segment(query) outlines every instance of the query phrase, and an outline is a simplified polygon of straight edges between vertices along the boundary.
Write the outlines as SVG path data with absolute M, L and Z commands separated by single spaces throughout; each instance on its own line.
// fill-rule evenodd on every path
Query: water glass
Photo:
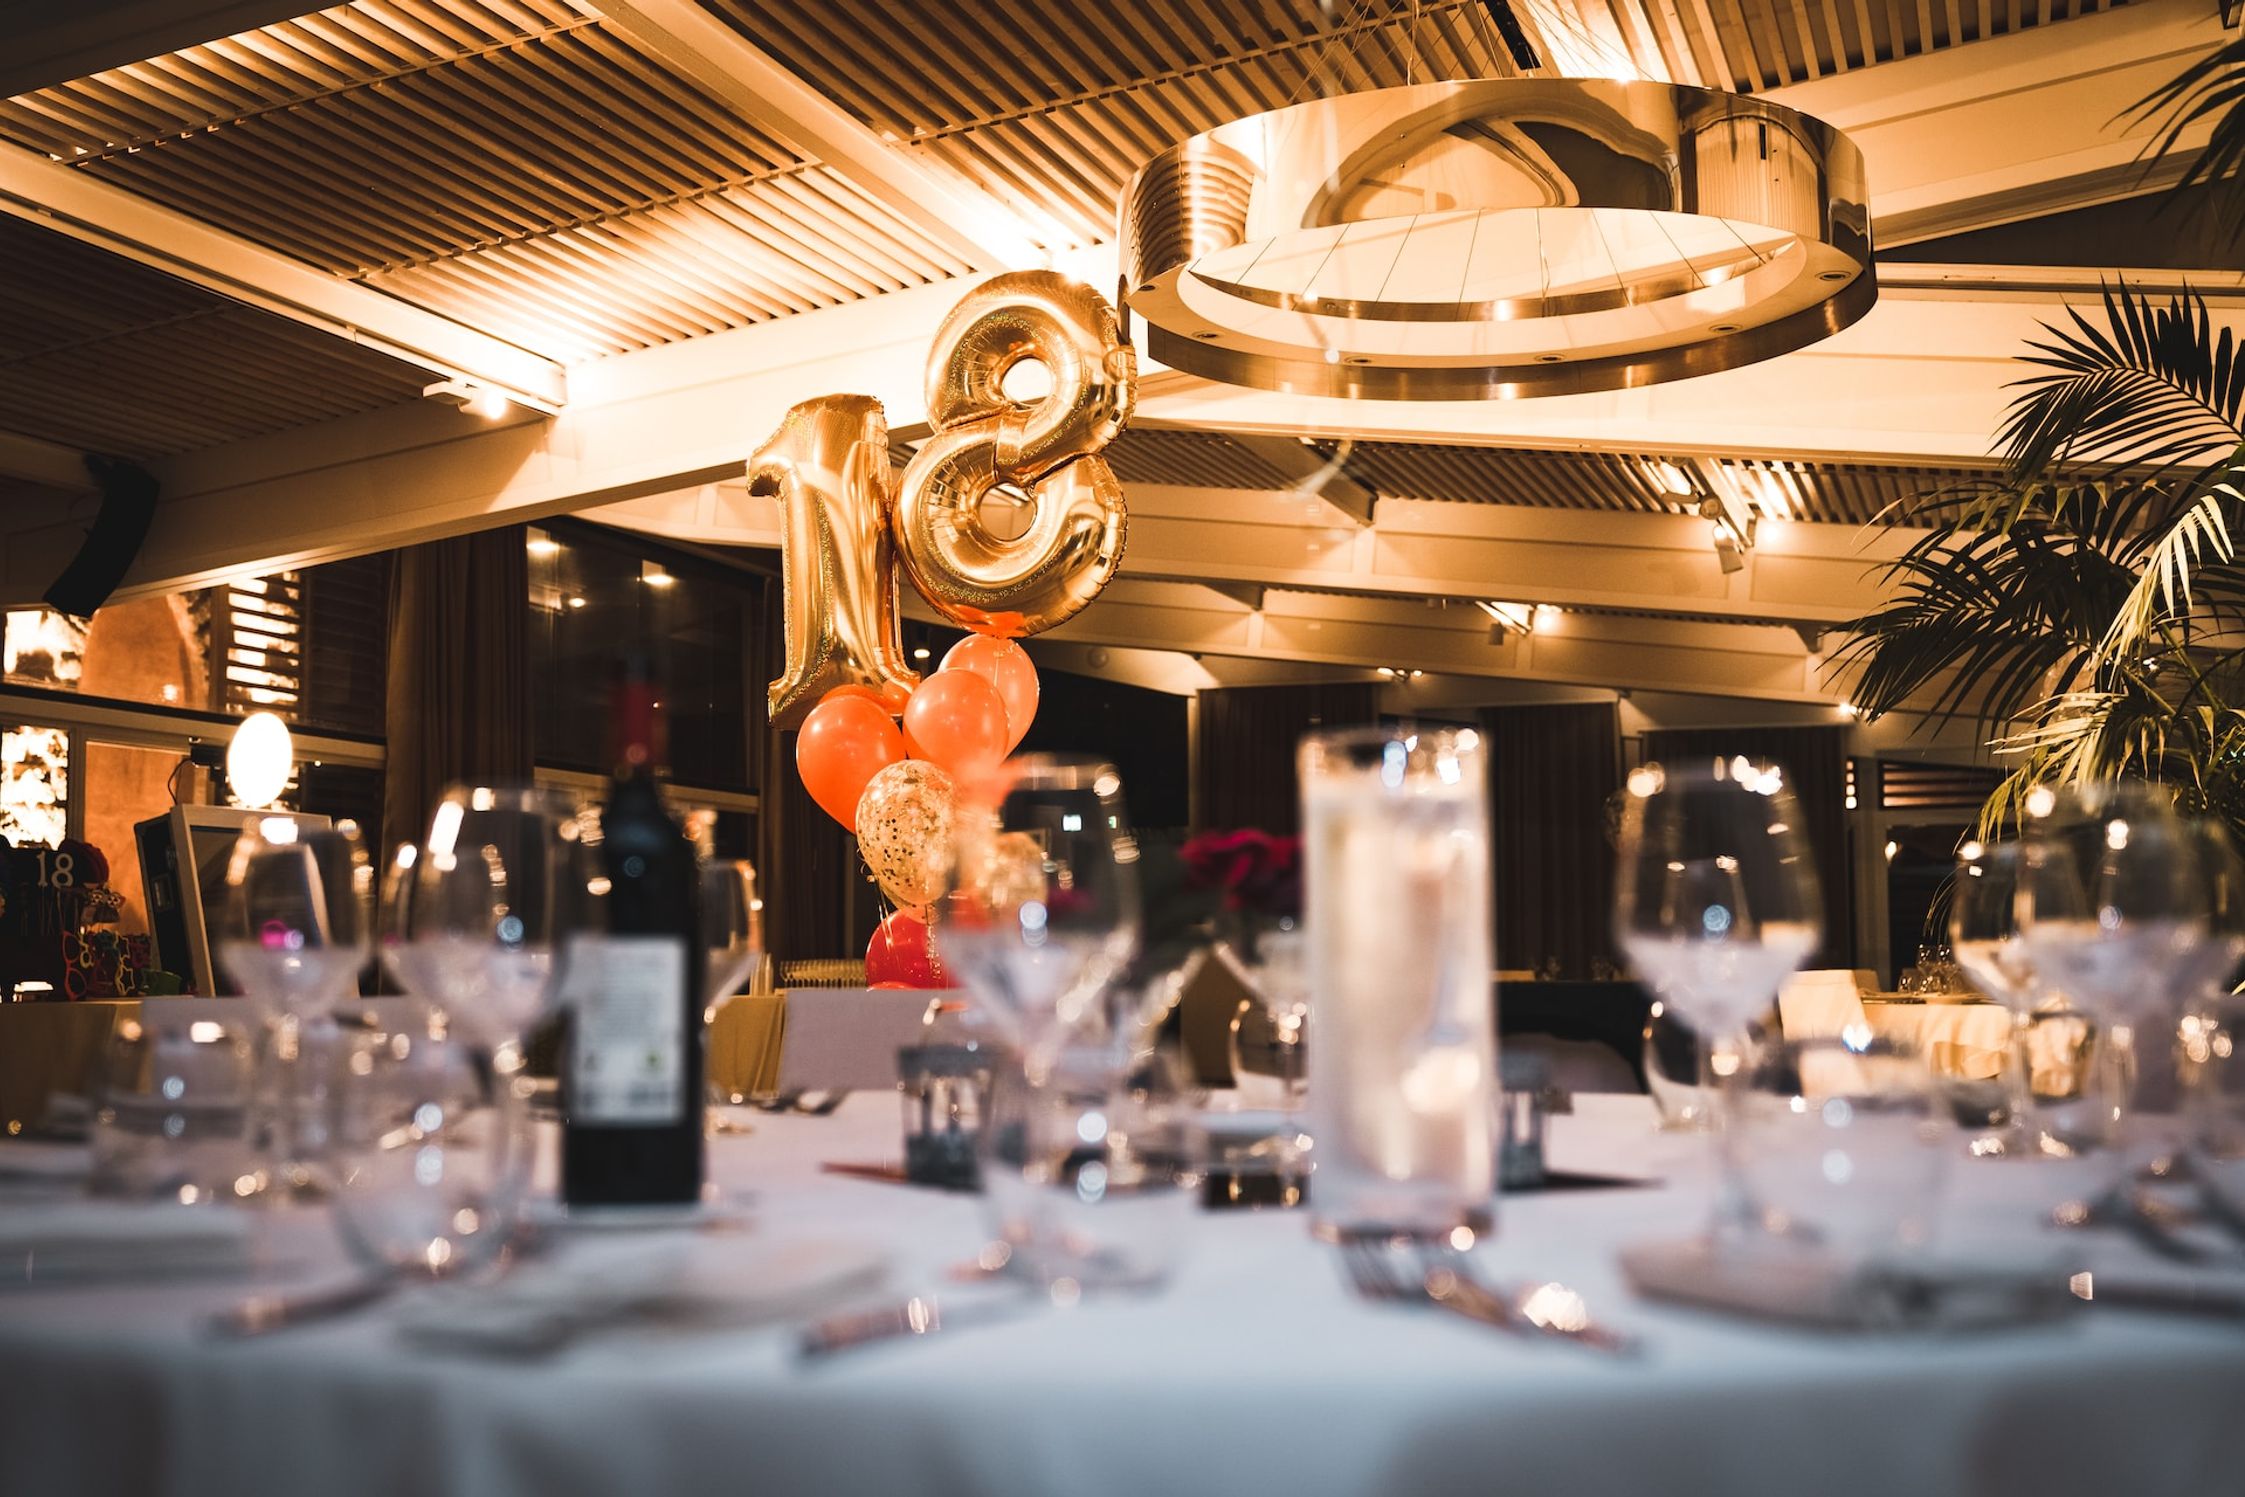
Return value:
M 1309 1097 L 1316 1166 L 1312 1199 L 1317 1231 L 1330 1238 L 1377 1234 L 1463 1240 L 1492 1226 L 1497 1183 L 1498 1079 L 1494 1019 L 1490 837 L 1486 757 L 1474 730 L 1369 730 L 1310 735 L 1300 746 L 1310 1003 L 1320 1033 L 1310 1060 Z
M 1756 1223 L 1764 1234 L 1848 1258 L 1889 1255 L 1923 1246 L 1930 1236 L 1944 1162 L 1950 1153 L 1925 1059 L 1915 1046 L 1856 1023 L 1837 1036 L 1766 1042 L 1744 1068 L 1738 1086 L 1736 1152 Z
M 493 1261 L 517 1231 L 530 1178 L 533 1149 L 527 1107 L 529 1080 L 516 1069 L 497 1067 L 464 1037 L 412 1030 L 352 1034 L 337 1084 L 331 1198 L 337 1230 L 356 1261 L 372 1272 L 442 1279 L 471 1272 Z
M 1207 1145 L 1197 1120 L 1176 1095 L 1118 1085 L 1103 1045 L 1062 1051 L 1035 1083 L 1018 1063 L 999 1062 L 990 1073 L 980 1133 L 982 1181 L 991 1238 L 980 1260 L 1066 1301 L 1086 1292 L 1153 1289 L 1166 1280 L 1196 1208 L 1205 1177 Z
M 254 1164 L 247 1135 L 255 1076 L 258 1015 L 237 1000 L 156 1000 L 143 1004 L 140 1016 L 120 1020 L 110 1038 L 96 1083 L 90 1187 L 95 1194 L 141 1199 L 210 1200 L 230 1198 L 255 1188 Z

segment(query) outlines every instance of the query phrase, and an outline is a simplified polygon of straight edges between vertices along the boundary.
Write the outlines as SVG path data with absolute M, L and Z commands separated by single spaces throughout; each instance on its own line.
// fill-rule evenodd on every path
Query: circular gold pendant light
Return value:
M 1664 83 L 1565 79 L 1453 81 L 1355 93 L 1248 117 L 1193 137 L 1140 168 L 1126 188 L 1120 223 L 1127 305 L 1148 324 L 1147 352 L 1165 365 L 1223 382 L 1293 393 L 1377 399 L 1510 398 L 1641 386 L 1747 364 L 1814 343 L 1859 319 L 1876 300 L 1863 163 L 1858 149 L 1836 128 L 1768 101 Z

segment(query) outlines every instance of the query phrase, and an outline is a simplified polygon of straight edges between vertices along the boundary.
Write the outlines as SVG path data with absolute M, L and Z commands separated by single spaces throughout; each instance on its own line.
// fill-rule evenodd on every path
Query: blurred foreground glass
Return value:
M 708 974 L 705 1024 L 715 1026 L 718 1014 L 758 972 L 765 959 L 763 909 L 754 868 L 747 860 L 713 860 L 701 866 L 700 883 L 702 933 Z M 705 1083 L 709 1131 L 715 1135 L 752 1132 L 751 1126 L 723 1110 L 744 1100 L 711 1076 Z
M 1717 1085 L 1715 1135 L 1723 1178 L 1714 1224 L 1718 1231 L 1747 1225 L 1737 1142 L 1728 1138 L 1722 1103 L 1753 1050 L 1750 1028 L 1773 1004 L 1780 986 L 1814 951 L 1821 937 L 1821 898 L 1801 815 L 1781 769 L 1741 757 L 1666 767 L 1649 763 L 1628 776 L 1617 876 L 1616 937 L 1640 976 L 1676 1017 L 1706 1035 Z
M 225 913 L 218 954 L 224 969 L 266 1019 L 253 1133 L 265 1156 L 263 1186 L 250 1194 L 272 1202 L 321 1191 L 338 1036 L 332 1016 L 339 1004 L 357 998 L 357 978 L 372 953 L 373 874 L 356 824 L 345 820 L 325 827 L 301 824 L 285 814 L 251 819 L 236 843 L 228 865 Z
M 1032 755 L 1006 762 L 983 784 L 962 787 L 935 936 L 944 965 L 973 995 L 979 1008 L 1018 1046 L 1033 1082 L 1052 1066 L 1064 1046 L 1096 1036 L 1127 1045 L 1137 1036 L 1114 1034 L 1105 999 L 1108 987 L 1137 950 L 1140 922 L 1136 848 L 1125 813 L 1120 776 L 1106 763 Z
M 2124 1117 L 2135 1101 L 2133 1049 L 2138 1034 L 2171 1040 L 2182 1017 L 2186 986 L 2204 986 L 2214 893 L 2203 838 L 2178 814 L 2164 788 L 2140 782 L 2094 783 L 2058 792 L 2041 786 L 2028 794 L 2028 835 L 2019 872 L 2018 927 L 2037 977 L 2097 1024 L 2102 1043 L 2124 1053 L 2117 1106 Z
M 1968 1151 L 1978 1158 L 2014 1158 L 2033 1150 L 2030 1096 L 2025 1050 L 2028 1024 L 2043 992 L 2018 923 L 2018 891 L 2024 851 L 2019 842 L 1983 843 L 1974 839 L 1961 846 L 1952 883 L 1949 930 L 1954 961 L 1975 988 L 2012 1015 L 2013 1039 L 1996 1074 L 1977 1086 L 1960 1078 L 1947 1089 L 1960 1123 L 1974 1132 Z
M 1887 1256 L 1924 1245 L 1930 1236 L 1951 1130 L 1940 1117 L 1933 1080 L 1916 1046 L 1856 1023 L 1838 1036 L 1766 1042 L 1758 1048 L 1736 1085 L 1736 1153 L 1761 1232 L 1846 1257 Z
M 150 1000 L 136 1017 L 119 1020 L 110 1038 L 96 1084 L 90 1188 L 94 1194 L 142 1199 L 209 1200 L 232 1198 L 240 1184 L 253 1191 L 258 1183 L 248 1136 L 259 1020 L 244 1004 L 221 1002 L 184 1001 Z
M 1487 767 L 1479 736 L 1474 730 L 1366 730 L 1309 735 L 1300 746 L 1309 994 L 1319 1036 L 1310 1060 L 1309 1103 L 1316 1164 L 1312 1200 L 1317 1230 L 1325 1236 L 1404 1235 L 1443 1239 L 1492 1227 L 1497 1181 L 1498 1091 L 1494 1022 Z
M 464 1037 L 401 1031 L 350 1035 L 337 1087 L 332 1202 L 337 1229 L 351 1255 L 372 1272 L 431 1278 L 458 1276 L 492 1262 L 516 1231 L 530 1177 L 532 1154 L 527 1105 L 529 1080 L 514 1069 L 497 1068 Z
M 1175 1093 L 1117 1086 L 1104 1046 L 1065 1047 L 1034 1084 L 1019 1065 L 1000 1061 L 989 1074 L 980 1133 L 983 1188 L 992 1236 L 979 1261 L 984 1268 L 1020 1278 L 1064 1301 L 1086 1292 L 1152 1289 L 1166 1280 L 1200 1197 L 1207 1147 L 1197 1121 Z
M 568 863 L 568 807 L 546 792 L 526 787 L 454 786 L 439 800 L 425 842 L 398 849 L 385 898 L 384 964 L 400 985 L 438 1010 L 470 1042 L 494 1050 L 517 1047 L 524 1033 L 545 1011 L 560 923 L 558 882 Z

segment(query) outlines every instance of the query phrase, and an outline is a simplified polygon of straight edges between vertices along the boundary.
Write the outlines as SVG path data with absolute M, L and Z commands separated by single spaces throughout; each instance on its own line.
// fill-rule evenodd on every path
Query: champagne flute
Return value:
M 320 1164 L 327 1145 L 330 1080 L 323 1064 L 334 1048 L 333 1011 L 355 992 L 356 978 L 370 956 L 373 876 L 356 823 L 344 820 L 326 828 L 302 824 L 287 814 L 252 818 L 230 855 L 219 956 L 222 966 L 265 1020 L 269 1160 L 262 1188 L 241 1194 L 317 1195 L 321 1191 Z
M 1618 870 L 1616 931 L 1618 942 L 1670 1010 L 1709 1036 L 1718 1086 L 1714 1132 L 1722 1184 L 1714 1226 L 1720 1236 L 1745 1221 L 1748 1198 L 1737 1155 L 1729 1090 L 1745 1065 L 1753 1022 L 1768 1010 L 1786 976 L 1803 965 L 1821 938 L 1821 904 L 1816 875 L 1797 805 L 1779 768 L 1740 757 L 1675 766 L 1647 765 L 1630 774 Z
M 1953 959 L 1976 988 L 2010 1012 L 2014 1028 L 2002 1069 L 2001 1123 L 1988 1108 L 1990 1127 L 1974 1137 L 1969 1148 L 1973 1157 L 2016 1158 L 2035 1153 L 2027 1036 L 2042 989 L 2018 922 L 2018 895 L 2024 847 L 2018 842 L 1983 843 L 1973 839 L 1961 846 L 1952 887 L 1949 929 Z
M 762 907 L 754 868 L 747 860 L 711 860 L 701 868 L 702 932 L 708 966 L 708 1001 L 704 1016 L 707 1032 L 715 1039 L 717 1016 L 755 972 L 765 955 Z M 714 1079 L 714 1065 L 706 1086 L 710 1134 L 738 1134 L 753 1131 L 747 1124 L 718 1109 L 738 1103 L 744 1099 Z
M 568 862 L 563 832 L 568 808 L 545 792 L 526 787 L 454 786 L 439 800 L 425 841 L 398 849 L 386 894 L 387 922 L 380 951 L 387 970 L 407 991 L 429 1003 L 472 1044 L 491 1052 L 502 1069 L 511 1069 L 525 1031 L 546 1009 L 559 924 L 557 884 Z

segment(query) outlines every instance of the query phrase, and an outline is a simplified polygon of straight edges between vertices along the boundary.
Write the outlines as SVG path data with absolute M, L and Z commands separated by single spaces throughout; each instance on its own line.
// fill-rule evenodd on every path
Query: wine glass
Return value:
M 1752 1024 L 1773 1005 L 1779 987 L 1814 951 L 1821 937 L 1821 903 L 1815 871 L 1797 805 L 1779 768 L 1740 757 L 1668 767 L 1650 763 L 1629 775 L 1617 881 L 1616 939 L 1670 1011 L 1708 1036 L 1718 1088 L 1714 1131 L 1723 1183 L 1714 1225 L 1720 1233 L 1746 1221 L 1747 1197 L 1731 1123 L 1728 1091 L 1746 1063 Z
M 2018 894 L 2023 848 L 2017 841 L 1988 843 L 1972 840 L 1961 846 L 1952 885 L 1949 930 L 1953 960 L 1977 989 L 2010 1012 L 2014 1029 L 2000 1079 L 2001 1099 L 1984 1110 L 1989 1127 L 1978 1130 L 1969 1147 L 1973 1157 L 2014 1158 L 2033 1152 L 2032 1099 L 2026 1049 L 2027 1031 L 2042 990 L 2018 923 Z
M 713 860 L 703 865 L 700 877 L 703 940 L 709 967 L 705 1023 L 713 1040 L 718 1014 L 751 977 L 765 956 L 762 904 L 752 863 L 737 860 Z M 749 1133 L 750 1126 L 718 1110 L 744 1099 L 714 1078 L 706 1082 L 710 1133 Z
M 454 786 L 440 799 L 424 842 L 398 848 L 386 894 L 387 920 L 380 955 L 399 984 L 434 1007 L 472 1043 L 493 1052 L 503 1066 L 516 1055 L 524 1032 L 545 1011 L 560 923 L 558 881 L 567 863 L 567 808 L 545 792 L 525 787 Z
M 1019 1049 L 1033 1080 L 1049 1072 L 1072 1037 L 1107 1041 L 1104 991 L 1136 951 L 1140 919 L 1134 843 L 1124 813 L 1120 777 L 1109 764 L 1039 755 L 1011 760 L 962 801 L 947 866 L 945 905 L 935 933 L 944 966 L 968 988 Z
M 325 1152 L 335 1029 L 332 1016 L 338 1004 L 355 995 L 357 977 L 370 956 L 373 876 L 356 823 L 345 821 L 319 828 L 284 814 L 254 817 L 239 836 L 229 860 L 219 958 L 226 972 L 265 1019 L 265 1131 L 271 1154 L 264 1186 L 279 1185 L 282 1195 L 319 1193 L 319 1157 Z
M 1110 1281 L 1123 1271 L 1069 1224 L 1074 1204 L 1176 1182 L 1174 1170 L 1144 1170 L 1143 1140 L 1115 1127 L 1117 1082 L 1127 1066 L 1133 1026 L 1105 1010 L 1106 991 L 1134 952 L 1140 926 L 1135 847 L 1125 819 L 1119 774 L 1103 763 L 1030 756 L 1008 762 L 962 797 L 946 869 L 946 896 L 935 934 L 945 966 L 972 994 L 1017 1050 L 1018 1065 L 993 1080 L 993 1095 L 1006 1103 L 988 1128 L 985 1188 L 996 1216 L 998 1261 L 1048 1287 Z
M 2129 1063 L 2136 1029 L 2147 1023 L 2173 1031 L 2180 1021 L 2181 983 L 2205 965 L 2212 903 L 2202 840 L 2178 814 L 2164 789 L 2141 782 L 2110 782 L 2061 791 L 2039 786 L 2027 796 L 2028 834 L 2019 873 L 2017 919 L 2028 957 L 2040 978 L 2095 1020 L 2121 1058 L 2118 1104 L 2124 1115 L 2134 1100 L 2134 1066 Z M 2127 1138 L 2121 1133 L 2114 1168 L 2125 1170 Z

